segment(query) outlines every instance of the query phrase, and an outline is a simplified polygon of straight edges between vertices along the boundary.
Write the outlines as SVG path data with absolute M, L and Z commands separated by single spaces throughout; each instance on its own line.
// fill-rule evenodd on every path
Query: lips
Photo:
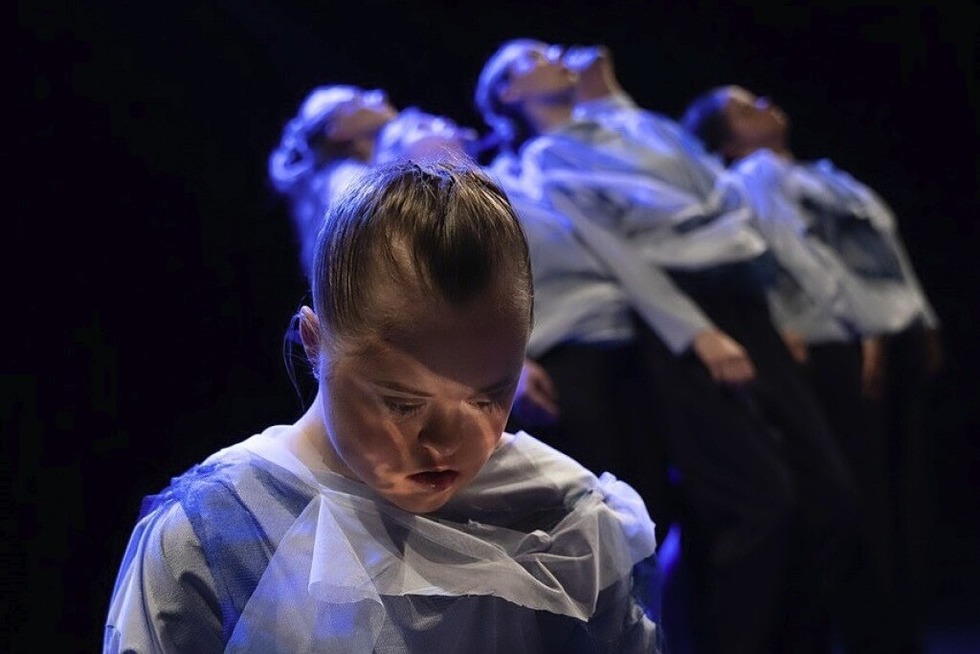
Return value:
M 459 476 L 458 471 L 448 470 L 443 471 L 430 471 L 413 474 L 409 478 L 417 484 L 433 491 L 442 491 L 447 489 L 456 481 Z

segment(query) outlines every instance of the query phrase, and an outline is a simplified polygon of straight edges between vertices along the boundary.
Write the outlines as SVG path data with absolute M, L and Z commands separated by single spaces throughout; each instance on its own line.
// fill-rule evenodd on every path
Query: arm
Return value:
M 606 654 L 657 654 L 662 651 L 659 627 L 648 613 L 648 607 L 640 597 L 654 589 L 640 589 L 641 581 L 638 572 L 631 577 L 623 580 L 606 589 L 600 594 L 598 611 L 590 620 L 586 628 L 589 635 L 590 645 L 588 651 Z M 648 562 L 640 562 L 636 568 L 646 565 L 655 565 L 654 561 L 655 557 L 651 556 Z
M 724 332 L 716 328 L 710 328 L 701 331 L 696 335 L 692 343 L 692 349 L 708 370 L 714 381 L 723 383 L 736 384 L 744 383 L 754 379 L 756 372 L 753 364 L 748 354 L 742 346 Z
M 785 169 L 772 153 L 763 151 L 744 161 L 734 170 L 756 215 L 758 227 L 783 270 L 792 277 L 811 307 L 808 313 L 856 322 L 854 316 L 848 314 L 848 306 L 842 293 L 842 264 L 831 257 L 826 249 L 814 248 L 807 238 L 807 217 L 797 203 L 787 195 L 782 179 Z
M 634 308 L 663 339 L 674 353 L 678 354 L 690 347 L 697 333 L 714 326 L 696 304 L 683 294 L 663 271 L 641 260 L 638 254 L 622 237 L 600 226 L 590 218 L 584 215 L 577 205 L 565 193 L 551 192 L 550 197 L 556 209 L 568 218 L 585 243 L 613 273 L 626 291 Z
M 632 306 L 675 354 L 680 354 L 690 348 L 708 369 L 715 381 L 735 383 L 747 381 L 755 377 L 754 367 L 744 348 L 716 327 L 698 306 L 678 288 L 663 271 L 642 261 L 636 251 L 617 235 L 601 227 L 585 216 L 569 198 L 559 193 L 552 193 L 551 197 L 556 209 L 568 217 L 590 248 L 617 277 L 630 298 Z
M 661 652 L 660 626 L 656 625 L 660 577 L 657 560 L 655 528 L 642 497 L 630 486 L 606 472 L 599 480 L 605 496 L 605 503 L 612 509 L 619 520 L 633 563 L 631 574 L 600 592 L 596 613 L 590 621 L 588 628 L 599 650 L 619 654 Z
M 163 652 L 220 652 L 224 649 L 221 615 L 213 580 L 204 561 L 200 545 L 179 503 L 173 503 L 150 514 L 138 524 L 129 542 L 111 599 L 103 644 L 103 654 Z
M 619 160 L 617 153 L 591 146 L 591 139 L 596 138 L 583 123 L 582 133 L 540 138 L 525 148 L 522 158 L 525 185 L 542 190 L 543 200 L 568 219 L 584 244 L 618 280 L 633 308 L 677 356 L 691 348 L 717 381 L 742 382 L 754 378 L 754 368 L 745 350 L 736 342 L 716 328 L 700 308 L 678 288 L 660 266 L 663 256 L 680 260 L 692 256 L 704 256 L 699 247 L 684 249 L 691 239 L 670 240 L 676 228 L 696 216 L 711 215 L 719 210 L 724 194 L 713 195 L 706 199 L 647 174 L 640 162 Z M 730 214 L 730 221 L 715 222 L 724 229 L 739 229 L 741 209 L 749 213 L 744 205 Z M 761 237 L 752 233 L 758 247 L 764 247 Z M 725 240 L 727 244 L 743 244 L 738 240 Z
M 904 285 L 917 299 L 921 316 L 928 330 L 939 330 L 939 319 L 930 303 L 916 274 L 909 255 L 903 243 L 894 212 L 885 200 L 875 191 L 846 172 L 837 169 L 828 161 L 824 161 L 818 169 L 835 183 L 841 185 L 860 201 L 865 216 L 883 239 L 886 246 L 898 261 Z
M 761 254 L 765 249 L 764 239 L 752 223 L 753 213 L 736 177 L 716 170 L 684 149 L 680 141 L 668 135 L 656 142 L 643 140 L 642 136 L 620 133 L 589 122 L 582 122 L 569 127 L 565 132 L 536 139 L 522 154 L 525 184 L 538 190 L 538 196 L 554 193 L 566 194 L 588 219 L 621 236 L 643 253 L 644 260 L 666 267 L 696 268 L 722 260 L 737 260 Z
M 942 333 L 938 327 L 927 327 L 924 333 L 924 341 L 923 345 L 924 349 L 923 358 L 924 369 L 928 376 L 933 376 L 939 373 L 943 366 L 945 361 L 944 350 L 942 340 Z
M 878 399 L 883 395 L 887 362 L 885 356 L 885 352 L 881 337 L 870 337 L 862 340 L 862 366 L 861 373 L 862 391 L 865 396 L 874 399 Z
M 892 216 L 889 226 L 884 230 L 887 242 L 897 258 L 900 264 L 905 283 L 917 295 L 922 307 L 922 316 L 927 330 L 937 333 L 940 327 L 939 319 L 926 294 L 912 264 L 911 259 L 898 231 L 896 222 Z M 867 192 L 872 202 L 871 214 L 873 224 L 879 224 L 874 216 L 886 213 L 891 214 L 891 209 L 879 196 L 867 188 Z
M 785 329 L 780 332 L 781 338 L 795 361 L 802 365 L 808 363 L 808 349 L 806 339 L 800 334 L 790 329 Z
M 515 397 L 512 411 L 517 419 L 523 424 L 528 426 L 553 424 L 558 418 L 559 413 L 557 392 L 549 375 L 541 366 L 532 359 L 526 358 L 523 366 Z

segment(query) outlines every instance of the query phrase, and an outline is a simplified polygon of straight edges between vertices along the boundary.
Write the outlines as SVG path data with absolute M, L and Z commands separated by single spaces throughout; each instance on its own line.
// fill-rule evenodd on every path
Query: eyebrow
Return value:
M 387 390 L 405 394 L 423 397 L 431 397 L 431 394 L 409 386 L 396 381 L 388 380 L 373 380 L 373 384 Z M 476 394 L 493 394 L 507 390 L 519 381 L 519 377 L 509 377 L 495 382 L 477 390 Z
M 519 372 L 517 377 L 508 377 L 481 389 L 477 392 L 484 394 L 492 394 L 508 390 L 511 386 L 516 385 L 519 381 L 520 377 Z
M 430 394 L 395 381 L 383 380 L 372 380 L 371 383 L 376 386 L 392 391 L 409 395 L 428 397 L 432 396 Z

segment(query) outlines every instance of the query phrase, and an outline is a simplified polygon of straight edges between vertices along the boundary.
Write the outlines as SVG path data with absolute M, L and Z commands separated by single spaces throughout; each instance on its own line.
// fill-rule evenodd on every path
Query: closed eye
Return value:
M 386 409 L 397 416 L 402 417 L 409 417 L 415 415 L 424 407 L 424 403 L 415 401 L 409 401 L 400 398 L 382 397 L 381 400 Z
M 511 397 L 511 388 L 497 391 L 488 395 L 473 399 L 471 403 L 482 411 L 489 412 L 506 407 Z

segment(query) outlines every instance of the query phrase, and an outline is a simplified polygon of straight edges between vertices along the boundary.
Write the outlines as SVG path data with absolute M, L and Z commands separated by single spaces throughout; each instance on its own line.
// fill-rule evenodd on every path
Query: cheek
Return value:
M 482 415 L 474 419 L 468 436 L 471 447 L 474 451 L 478 451 L 487 456 L 494 450 L 504 430 L 508 413 L 504 410 L 499 410 L 490 415 Z
M 374 403 L 347 393 L 330 393 L 329 400 L 324 402 L 324 413 L 328 435 L 333 448 L 348 465 L 359 468 L 358 463 L 370 467 L 397 467 L 404 458 L 409 438 L 407 426 L 401 428 L 384 419 L 383 414 Z

